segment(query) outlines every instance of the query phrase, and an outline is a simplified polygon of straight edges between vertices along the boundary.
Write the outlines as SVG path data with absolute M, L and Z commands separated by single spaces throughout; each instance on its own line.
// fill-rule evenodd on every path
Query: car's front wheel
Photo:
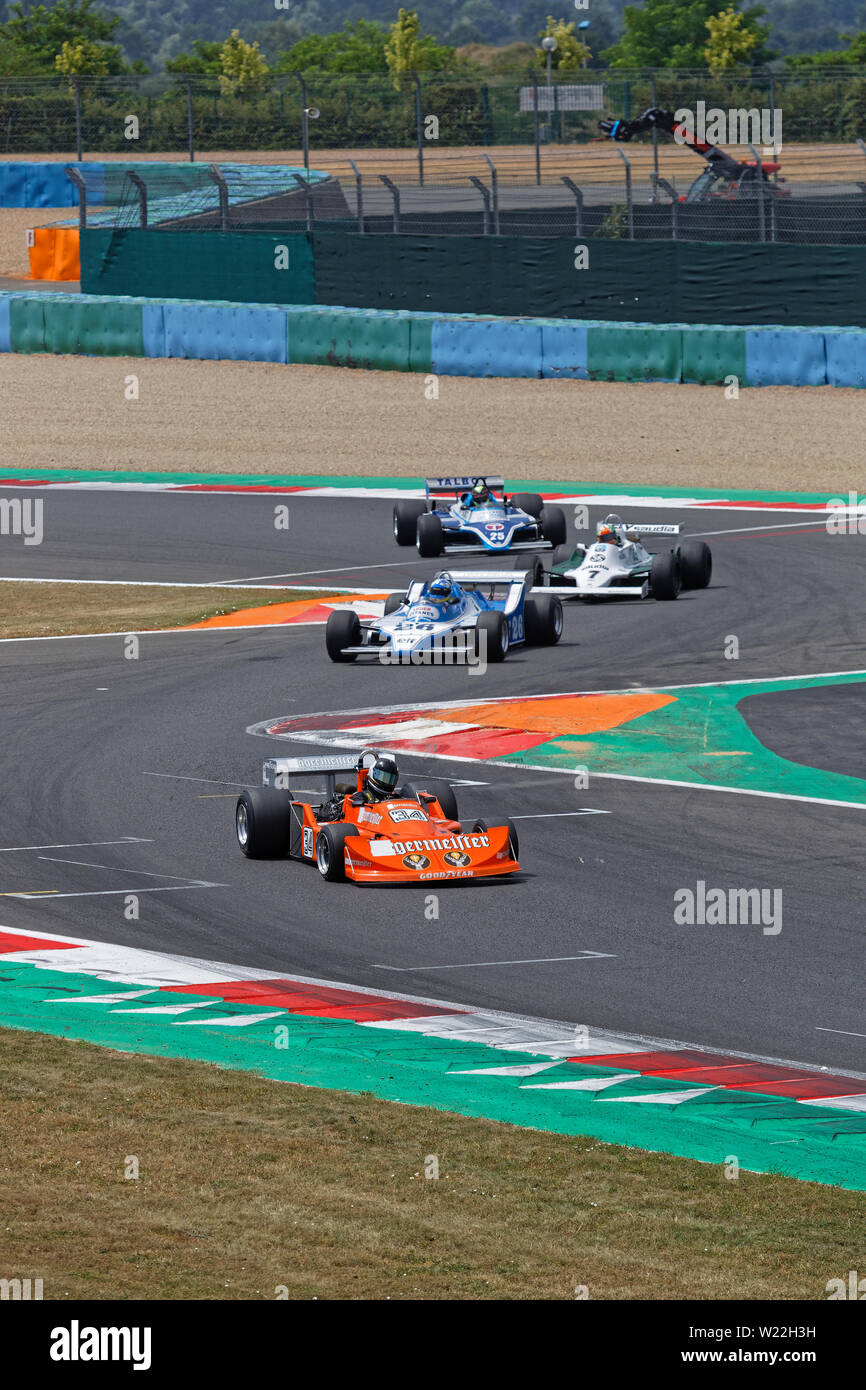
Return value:
M 361 645 L 361 632 L 359 620 L 356 612 L 344 610 L 330 613 L 326 627 L 326 647 L 328 655 L 333 662 L 352 662 L 356 660 L 356 653 L 346 651 L 345 648 Z
M 356 831 L 351 826 L 326 824 L 320 828 L 316 840 L 316 864 L 320 873 L 327 881 L 336 882 L 345 880 L 345 839 Z
M 658 600 L 674 600 L 678 597 L 682 584 L 679 559 L 674 551 L 656 554 L 653 558 L 650 573 L 650 584 L 653 597 Z
M 286 792 L 273 788 L 252 788 L 243 791 L 237 800 L 235 822 L 236 834 L 239 846 L 246 857 L 257 859 L 282 858 L 288 854 L 290 830 L 290 800 Z
M 432 513 L 426 513 L 418 518 L 416 542 L 419 555 L 423 558 L 432 558 L 441 554 L 443 547 L 443 530 L 440 518 Z
M 545 581 L 543 563 L 539 556 L 529 556 L 523 557 L 519 555 L 514 562 L 513 568 L 515 572 L 524 571 L 527 575 L 527 588 L 544 586 Z
M 499 821 L 489 821 L 485 819 L 478 819 L 473 823 L 472 833 L 487 833 L 491 827 L 495 828 L 501 825 L 507 825 L 509 834 L 509 848 L 513 859 L 517 860 L 519 856 L 519 842 L 517 830 L 513 822 L 509 817 Z

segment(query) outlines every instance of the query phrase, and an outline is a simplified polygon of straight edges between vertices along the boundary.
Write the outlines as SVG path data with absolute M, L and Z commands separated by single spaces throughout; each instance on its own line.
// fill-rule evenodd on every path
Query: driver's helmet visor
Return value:
M 385 793 L 393 791 L 398 781 L 398 772 L 396 767 L 386 767 L 375 765 L 369 775 L 369 783 L 375 790 Z

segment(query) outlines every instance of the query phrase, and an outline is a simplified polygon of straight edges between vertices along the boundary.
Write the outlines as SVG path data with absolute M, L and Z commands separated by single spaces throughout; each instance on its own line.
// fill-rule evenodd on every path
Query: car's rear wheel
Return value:
M 286 792 L 273 788 L 251 788 L 243 791 L 237 800 L 235 824 L 238 845 L 247 858 L 261 859 L 286 857 L 289 850 L 290 824 L 290 799 Z
M 459 821 L 458 807 L 456 795 L 450 784 L 442 783 L 436 794 L 439 805 L 446 820 Z
M 509 648 L 509 633 L 508 624 L 503 614 L 498 611 L 488 611 L 480 614 L 474 631 L 474 647 L 476 656 L 484 656 L 488 662 L 499 662 L 504 660 Z
M 361 645 L 361 630 L 357 614 L 351 611 L 338 611 L 330 614 L 326 627 L 326 649 L 331 660 L 335 662 L 352 662 L 356 660 L 356 653 L 346 652 L 344 648 Z
M 404 604 L 406 596 L 405 593 L 392 593 L 386 598 L 384 609 L 384 616 L 387 616 L 396 611 Z
M 527 643 L 539 645 L 553 645 L 559 642 L 563 629 L 563 613 L 561 601 L 556 594 L 528 597 L 525 601 L 524 614 L 526 638 Z
M 415 545 L 418 519 L 426 512 L 426 504 L 418 501 L 400 501 L 395 504 L 393 514 L 393 523 L 394 535 L 398 545 Z
M 710 548 L 705 542 L 698 540 L 688 540 L 683 542 L 679 548 L 679 557 L 683 589 L 704 588 L 708 586 L 712 573 L 712 556 Z
M 489 829 L 504 825 L 508 826 L 509 838 L 509 845 L 512 856 L 516 861 L 519 857 L 519 840 L 517 831 L 513 822 L 509 817 L 499 821 L 489 821 L 485 819 L 478 819 L 474 822 L 471 833 L 487 833 Z
M 526 493 L 516 493 L 511 498 L 512 505 L 538 519 L 544 505 L 542 497 L 538 494 Z
M 527 573 L 527 588 L 542 586 L 545 581 L 543 563 L 539 556 L 518 556 L 513 563 L 513 571 L 518 572 L 523 571 Z
M 677 599 L 682 585 L 679 559 L 674 551 L 656 554 L 653 558 L 650 573 L 650 581 L 652 594 L 655 599 L 664 601 Z
M 416 541 L 418 552 L 423 558 L 432 558 L 441 554 L 443 547 L 443 531 L 440 518 L 432 513 L 426 513 L 418 518 Z
M 543 538 L 548 541 L 555 547 L 565 544 L 567 533 L 565 515 L 560 506 L 542 507 L 539 517 L 539 521 Z
M 316 840 L 316 864 L 320 873 L 328 882 L 345 881 L 345 839 L 356 831 L 352 826 L 326 824 L 320 828 Z

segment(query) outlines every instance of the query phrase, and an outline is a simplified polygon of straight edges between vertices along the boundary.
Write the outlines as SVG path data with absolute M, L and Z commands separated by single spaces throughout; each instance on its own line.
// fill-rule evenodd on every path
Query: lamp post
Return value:
M 542 49 L 546 52 L 547 64 L 547 104 L 548 120 L 545 124 L 545 138 L 549 141 L 552 137 L 552 124 L 553 100 L 551 76 L 552 64 L 552 54 L 558 47 L 558 42 L 554 36 L 545 36 L 541 41 Z
M 589 19 L 578 22 L 578 31 L 587 31 L 591 26 L 591 22 Z M 584 69 L 587 65 L 587 58 L 585 55 L 582 60 L 582 66 Z

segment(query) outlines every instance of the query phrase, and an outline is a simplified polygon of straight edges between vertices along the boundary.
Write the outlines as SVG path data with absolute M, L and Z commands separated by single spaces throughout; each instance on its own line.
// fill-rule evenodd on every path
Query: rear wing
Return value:
M 655 524 L 623 523 L 626 531 L 630 533 L 668 535 L 679 535 L 683 528 L 678 524 Z
M 273 758 L 263 761 L 262 786 L 289 789 L 292 778 L 301 775 L 318 774 L 326 777 L 329 794 L 333 795 L 336 773 L 356 774 L 368 755 L 374 759 L 377 755 L 377 750 L 366 748 L 352 754 L 347 752 L 339 755 L 320 757 Z
M 526 571 L 490 570 L 472 570 L 460 571 L 452 569 L 448 571 L 453 580 L 462 587 L 468 589 L 494 584 L 511 586 L 515 585 L 524 586 Z
M 504 494 L 504 479 L 500 477 L 488 477 L 481 475 L 459 477 L 425 478 L 425 491 L 428 501 L 432 498 L 455 500 L 461 494 L 471 490 L 480 481 L 485 483 L 492 493 Z

